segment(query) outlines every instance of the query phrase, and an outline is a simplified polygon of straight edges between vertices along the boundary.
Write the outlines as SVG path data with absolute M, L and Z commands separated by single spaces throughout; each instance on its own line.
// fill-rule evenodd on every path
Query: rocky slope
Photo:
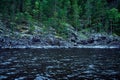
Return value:
M 93 47 L 98 46 L 97 48 L 101 47 L 99 46 L 109 47 L 113 47 L 120 48 L 120 37 L 116 35 L 110 35 L 106 33 L 101 33 L 89 32 L 86 30 L 84 30 L 80 32 L 76 31 L 72 26 L 69 26 L 67 30 L 68 30 L 68 34 L 66 38 L 61 37 L 63 36 L 58 36 L 54 29 L 51 28 L 46 30 L 44 26 L 34 24 L 34 30 L 30 32 L 30 30 L 28 26 L 26 25 L 18 25 L 18 26 L 15 31 L 13 31 L 9 29 L 0 21 L 0 48 L 38 48 L 36 47 L 41 48 L 50 47 L 48 48 L 56 47 L 60 48 L 61 47 L 66 47 L 64 48 L 73 47 L 91 47 L 89 48 Z

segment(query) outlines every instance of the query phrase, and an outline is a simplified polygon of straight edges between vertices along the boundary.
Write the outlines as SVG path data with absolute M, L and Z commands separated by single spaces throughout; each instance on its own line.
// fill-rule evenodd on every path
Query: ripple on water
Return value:
M 16 72 L 8 72 L 7 75 L 11 75 L 18 74 Z
M 9 78 L 8 77 L 3 75 L 0 75 L 0 80 L 5 79 Z
M 19 52 L 19 50 L 17 51 L 13 54 L 12 51 L 6 54 L 0 54 L 0 80 L 4 79 L 24 80 L 64 80 L 91 80 L 107 80 L 107 78 L 111 80 L 119 80 L 120 76 L 120 71 L 119 73 L 120 67 L 120 54 L 113 54 L 118 50 L 113 51 L 109 51 L 109 54 L 102 50 L 87 50 L 89 51 L 82 49 L 85 51 L 79 50 L 65 50 L 65 53 L 63 50 L 58 51 L 58 48 L 57 51 L 52 50 L 52 53 L 51 50 L 38 50 L 31 51 L 31 50 L 27 52 L 27 50 L 23 51 L 25 50 Z M 86 53 L 87 52 L 89 53 Z M 112 52 L 114 53 L 111 53 Z
M 6 65 L 10 65 L 12 63 L 10 62 L 6 61 L 8 62 L 4 62 L 0 64 L 5 66 Z
M 49 78 L 42 76 L 39 74 L 37 74 L 34 80 L 51 80 Z
M 19 78 L 15 78 L 14 80 L 24 80 L 28 77 L 17 77 Z
M 100 74 L 105 75 L 110 75 L 108 76 L 117 75 L 118 74 L 119 76 L 119 72 L 112 70 L 106 70 L 104 71 Z

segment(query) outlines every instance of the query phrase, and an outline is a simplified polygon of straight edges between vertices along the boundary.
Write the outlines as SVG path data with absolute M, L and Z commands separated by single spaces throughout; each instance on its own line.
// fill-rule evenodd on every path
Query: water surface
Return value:
M 120 49 L 4 49 L 0 50 L 0 80 L 119 80 L 120 78 Z

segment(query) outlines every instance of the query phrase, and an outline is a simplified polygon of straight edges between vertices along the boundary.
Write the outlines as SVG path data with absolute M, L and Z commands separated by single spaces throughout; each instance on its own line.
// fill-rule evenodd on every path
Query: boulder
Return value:
M 35 36 L 32 38 L 32 42 L 40 42 L 41 40 L 39 36 Z
M 60 39 L 56 38 L 53 36 L 49 37 L 48 38 L 47 36 L 46 41 L 49 45 L 56 45 L 60 46 Z

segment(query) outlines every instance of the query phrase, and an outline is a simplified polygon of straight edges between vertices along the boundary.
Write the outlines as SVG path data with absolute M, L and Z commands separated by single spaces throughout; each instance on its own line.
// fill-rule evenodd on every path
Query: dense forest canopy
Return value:
M 0 18 L 8 27 L 9 28 L 15 30 L 17 24 L 32 24 L 33 22 L 37 22 L 45 25 L 46 28 L 52 27 L 53 28 L 60 34 L 62 33 L 66 34 L 66 26 L 69 25 L 73 26 L 76 30 L 80 31 L 84 29 L 88 29 L 93 30 L 97 32 L 105 32 L 120 35 L 120 0 L 0 0 Z

